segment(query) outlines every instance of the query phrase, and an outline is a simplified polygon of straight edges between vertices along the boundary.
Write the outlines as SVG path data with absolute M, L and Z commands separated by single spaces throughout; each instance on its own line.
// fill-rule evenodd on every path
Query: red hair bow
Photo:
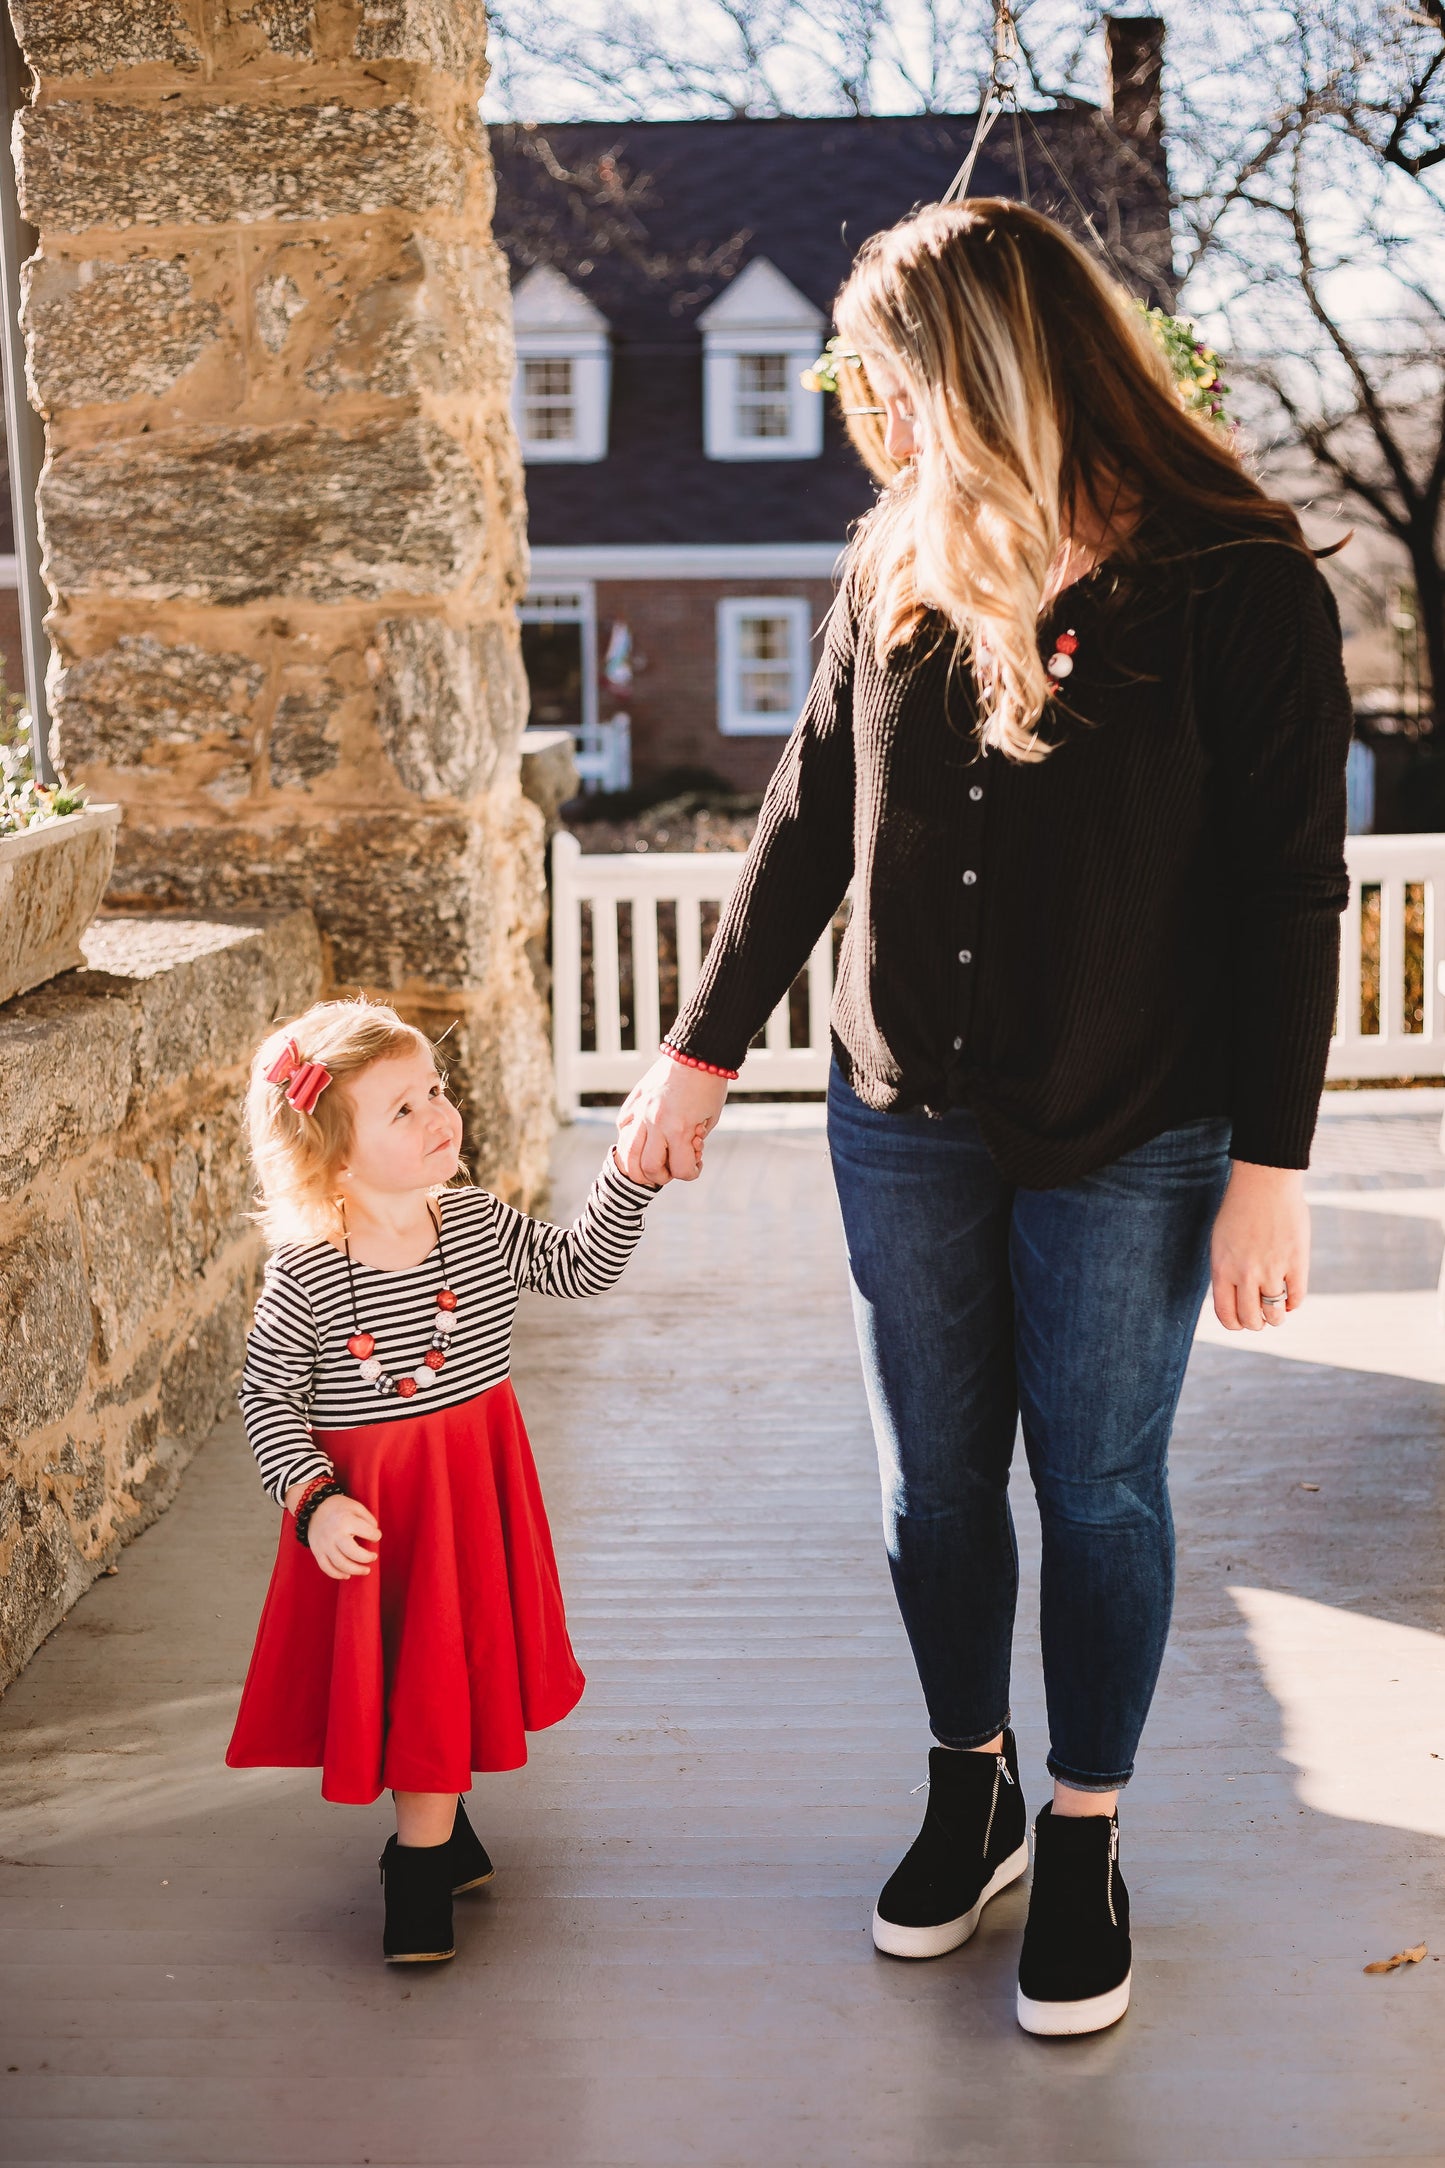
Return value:
M 280 1055 L 266 1074 L 266 1082 L 284 1086 L 287 1101 L 301 1113 L 311 1113 L 319 1096 L 331 1081 L 330 1073 L 321 1063 L 304 1060 L 294 1040 L 288 1039 Z

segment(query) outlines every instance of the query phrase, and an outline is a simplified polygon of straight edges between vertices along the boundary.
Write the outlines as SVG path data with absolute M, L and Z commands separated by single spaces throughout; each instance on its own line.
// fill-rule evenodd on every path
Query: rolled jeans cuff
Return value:
M 1106 1775 L 1079 1772 L 1062 1763 L 1051 1753 L 1047 1758 L 1046 1766 L 1050 1775 L 1068 1787 L 1086 1793 L 1105 1793 L 1122 1790 L 1128 1785 L 1134 1772 L 1132 1767 L 1118 1774 Z
M 935 1729 L 933 1735 L 939 1745 L 952 1750 L 973 1750 L 983 1746 L 993 1739 L 1002 1735 L 1007 1728 L 1011 1712 L 1006 1712 L 1002 1719 L 995 1725 L 971 1735 L 945 1737 Z

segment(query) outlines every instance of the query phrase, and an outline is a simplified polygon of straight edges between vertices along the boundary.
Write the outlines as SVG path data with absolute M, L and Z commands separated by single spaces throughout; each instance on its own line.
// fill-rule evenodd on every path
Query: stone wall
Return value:
M 221 1414 L 230 1410 L 263 1249 L 248 1213 L 249 1181 L 238 1125 L 249 1056 L 272 1023 L 313 999 L 320 983 L 320 943 L 307 912 L 224 922 L 152 918 L 98 920 L 83 941 L 88 965 L 0 1008 L 0 1686 L 4 1686 L 116 1551 L 163 1510 L 190 1456 Z
M 112 903 L 193 911 L 301 903 L 315 911 L 327 988 L 381 992 L 447 1043 L 477 1178 L 520 1198 L 541 1190 L 551 1115 L 545 1020 L 527 955 L 544 920 L 540 818 L 518 789 L 518 743 L 527 705 L 513 610 L 525 574 L 522 472 L 506 409 L 513 360 L 506 264 L 491 238 L 492 171 L 475 104 L 485 75 L 481 0 L 156 0 L 76 8 L 69 0 L 11 0 L 11 15 L 37 87 L 16 128 L 22 207 L 42 237 L 24 282 L 31 393 L 48 430 L 40 507 L 52 608 L 54 750 L 66 772 L 124 807 Z

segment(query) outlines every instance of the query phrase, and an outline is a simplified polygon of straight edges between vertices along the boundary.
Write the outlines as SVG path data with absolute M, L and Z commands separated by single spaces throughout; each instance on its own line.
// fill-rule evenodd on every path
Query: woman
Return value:
M 1041 1629 L 1054 1793 L 1036 1819 L 1033 1890 L 1020 1964 L 1019 2021 L 1038 2034 L 1097 2031 L 1128 2007 L 1131 1951 L 1116 1818 L 1162 1659 L 1172 1599 L 1173 1539 L 1164 1465 L 1174 1412 L 1205 1291 L 1229 1329 L 1274 1325 L 1307 1294 L 1308 1222 L 1302 1191 L 1335 1005 L 1350 716 L 1335 607 L 1290 508 L 1267 497 L 1208 424 L 1186 415 L 1139 313 L 1060 227 L 1014 203 L 981 199 L 926 209 L 865 245 L 836 305 L 855 437 L 883 488 L 852 542 L 819 669 L 695 994 L 621 1116 L 623 1165 L 634 1178 L 694 1177 L 731 1074 L 853 884 L 835 1002 L 829 1133 L 882 1478 L 889 1561 L 936 1738 L 923 1830 L 877 1900 L 876 1945 L 897 1957 L 936 1956 L 970 1937 L 985 1902 L 1028 1867 L 1027 1827 L 1007 1703 L 1017 1569 L 1006 1482 L 1019 1418 L 1042 1524 Z

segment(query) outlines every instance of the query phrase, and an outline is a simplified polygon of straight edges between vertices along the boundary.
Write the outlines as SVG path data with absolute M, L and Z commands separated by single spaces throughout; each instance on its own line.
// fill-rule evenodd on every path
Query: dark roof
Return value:
M 942 194 L 965 156 L 974 133 L 975 115 L 499 125 L 490 129 L 499 182 L 495 229 L 517 279 L 538 262 L 552 262 L 608 317 L 614 345 L 609 457 L 589 465 L 531 465 L 526 476 L 534 544 L 838 541 L 871 499 L 871 485 L 829 400 L 822 457 L 799 461 L 715 462 L 703 456 L 700 312 L 754 256 L 768 257 L 827 317 L 856 249 L 867 236 Z M 1033 125 L 1100 227 L 1124 235 L 1113 249 L 1141 293 L 1167 301 L 1168 225 L 1162 158 L 1122 147 L 1098 109 L 1080 105 L 1034 114 Z M 1020 182 L 1012 133 L 1006 120 L 994 128 L 975 169 L 971 192 L 1017 196 Z M 1024 134 L 1030 200 L 1082 233 L 1081 222 L 1038 145 Z

